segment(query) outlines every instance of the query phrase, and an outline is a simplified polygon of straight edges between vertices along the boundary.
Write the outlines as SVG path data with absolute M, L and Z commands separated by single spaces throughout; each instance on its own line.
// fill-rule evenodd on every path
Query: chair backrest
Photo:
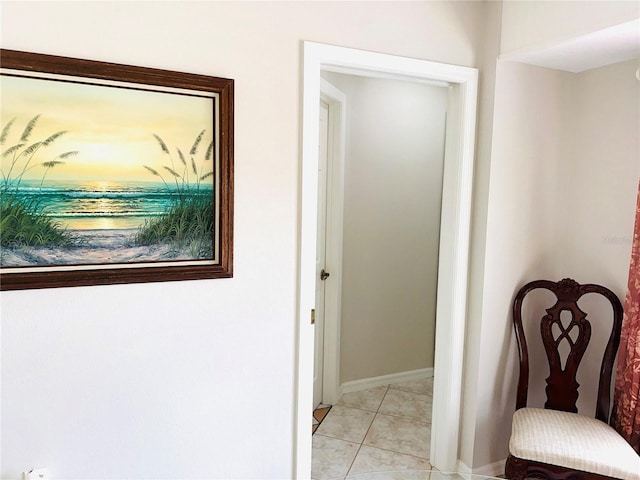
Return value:
M 547 289 L 556 295 L 556 303 L 546 310 L 540 321 L 540 330 L 549 365 L 550 374 L 547 380 L 545 408 L 577 413 L 578 385 L 576 378 L 578 368 L 591 337 L 591 323 L 586 319 L 587 314 L 578 307 L 577 301 L 587 293 L 601 294 L 611 303 L 613 319 L 611 333 L 604 351 L 599 378 L 595 418 L 608 423 L 609 416 L 611 379 L 614 360 L 619 345 L 623 311 L 620 301 L 612 291 L 602 286 L 591 284 L 581 285 L 569 277 L 557 282 L 543 280 L 533 281 L 523 286 L 516 295 L 513 306 L 513 318 L 520 358 L 520 375 L 518 385 L 516 409 L 524 408 L 527 403 L 529 376 L 529 354 L 522 321 L 522 308 L 525 295 L 536 289 Z M 563 368 L 559 345 L 566 340 L 570 348 Z M 571 317 L 570 323 L 563 325 L 561 318 L 562 312 L 568 312 Z

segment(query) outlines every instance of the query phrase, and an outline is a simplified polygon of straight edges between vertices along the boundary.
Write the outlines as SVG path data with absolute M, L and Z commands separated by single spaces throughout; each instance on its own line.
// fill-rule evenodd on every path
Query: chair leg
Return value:
M 519 458 L 515 457 L 510 454 L 507 459 L 505 466 L 505 477 L 510 480 L 522 480 L 526 477 L 527 471 L 527 462 Z

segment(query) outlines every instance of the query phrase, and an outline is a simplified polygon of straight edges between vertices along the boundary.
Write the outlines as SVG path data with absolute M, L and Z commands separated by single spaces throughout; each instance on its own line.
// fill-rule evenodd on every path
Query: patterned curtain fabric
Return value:
M 614 405 L 611 424 L 631 445 L 640 454 L 640 186 L 639 184 L 638 199 L 636 210 L 631 259 L 628 281 L 628 288 L 625 300 L 621 339 L 615 383 Z

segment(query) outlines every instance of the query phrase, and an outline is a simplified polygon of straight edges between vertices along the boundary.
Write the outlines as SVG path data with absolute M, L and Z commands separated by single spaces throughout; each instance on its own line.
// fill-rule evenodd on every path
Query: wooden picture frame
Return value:
M 0 290 L 7 290 L 222 278 L 233 277 L 233 168 L 234 80 L 203 75 L 0 49 L 0 168 Z

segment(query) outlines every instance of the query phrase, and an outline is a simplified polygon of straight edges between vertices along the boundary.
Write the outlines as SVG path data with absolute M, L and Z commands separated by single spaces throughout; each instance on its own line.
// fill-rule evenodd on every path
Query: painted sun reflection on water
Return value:
M 144 224 L 144 218 L 108 218 L 102 217 L 95 219 L 84 219 L 62 220 L 61 223 L 71 230 L 134 230 Z
M 49 216 L 59 223 L 62 228 L 73 230 L 138 229 L 147 221 L 163 214 L 172 205 L 176 194 L 161 183 L 153 182 L 142 183 L 136 182 L 100 182 L 50 181 L 42 188 L 35 182 L 24 181 L 24 194 L 38 198 L 39 203 Z

